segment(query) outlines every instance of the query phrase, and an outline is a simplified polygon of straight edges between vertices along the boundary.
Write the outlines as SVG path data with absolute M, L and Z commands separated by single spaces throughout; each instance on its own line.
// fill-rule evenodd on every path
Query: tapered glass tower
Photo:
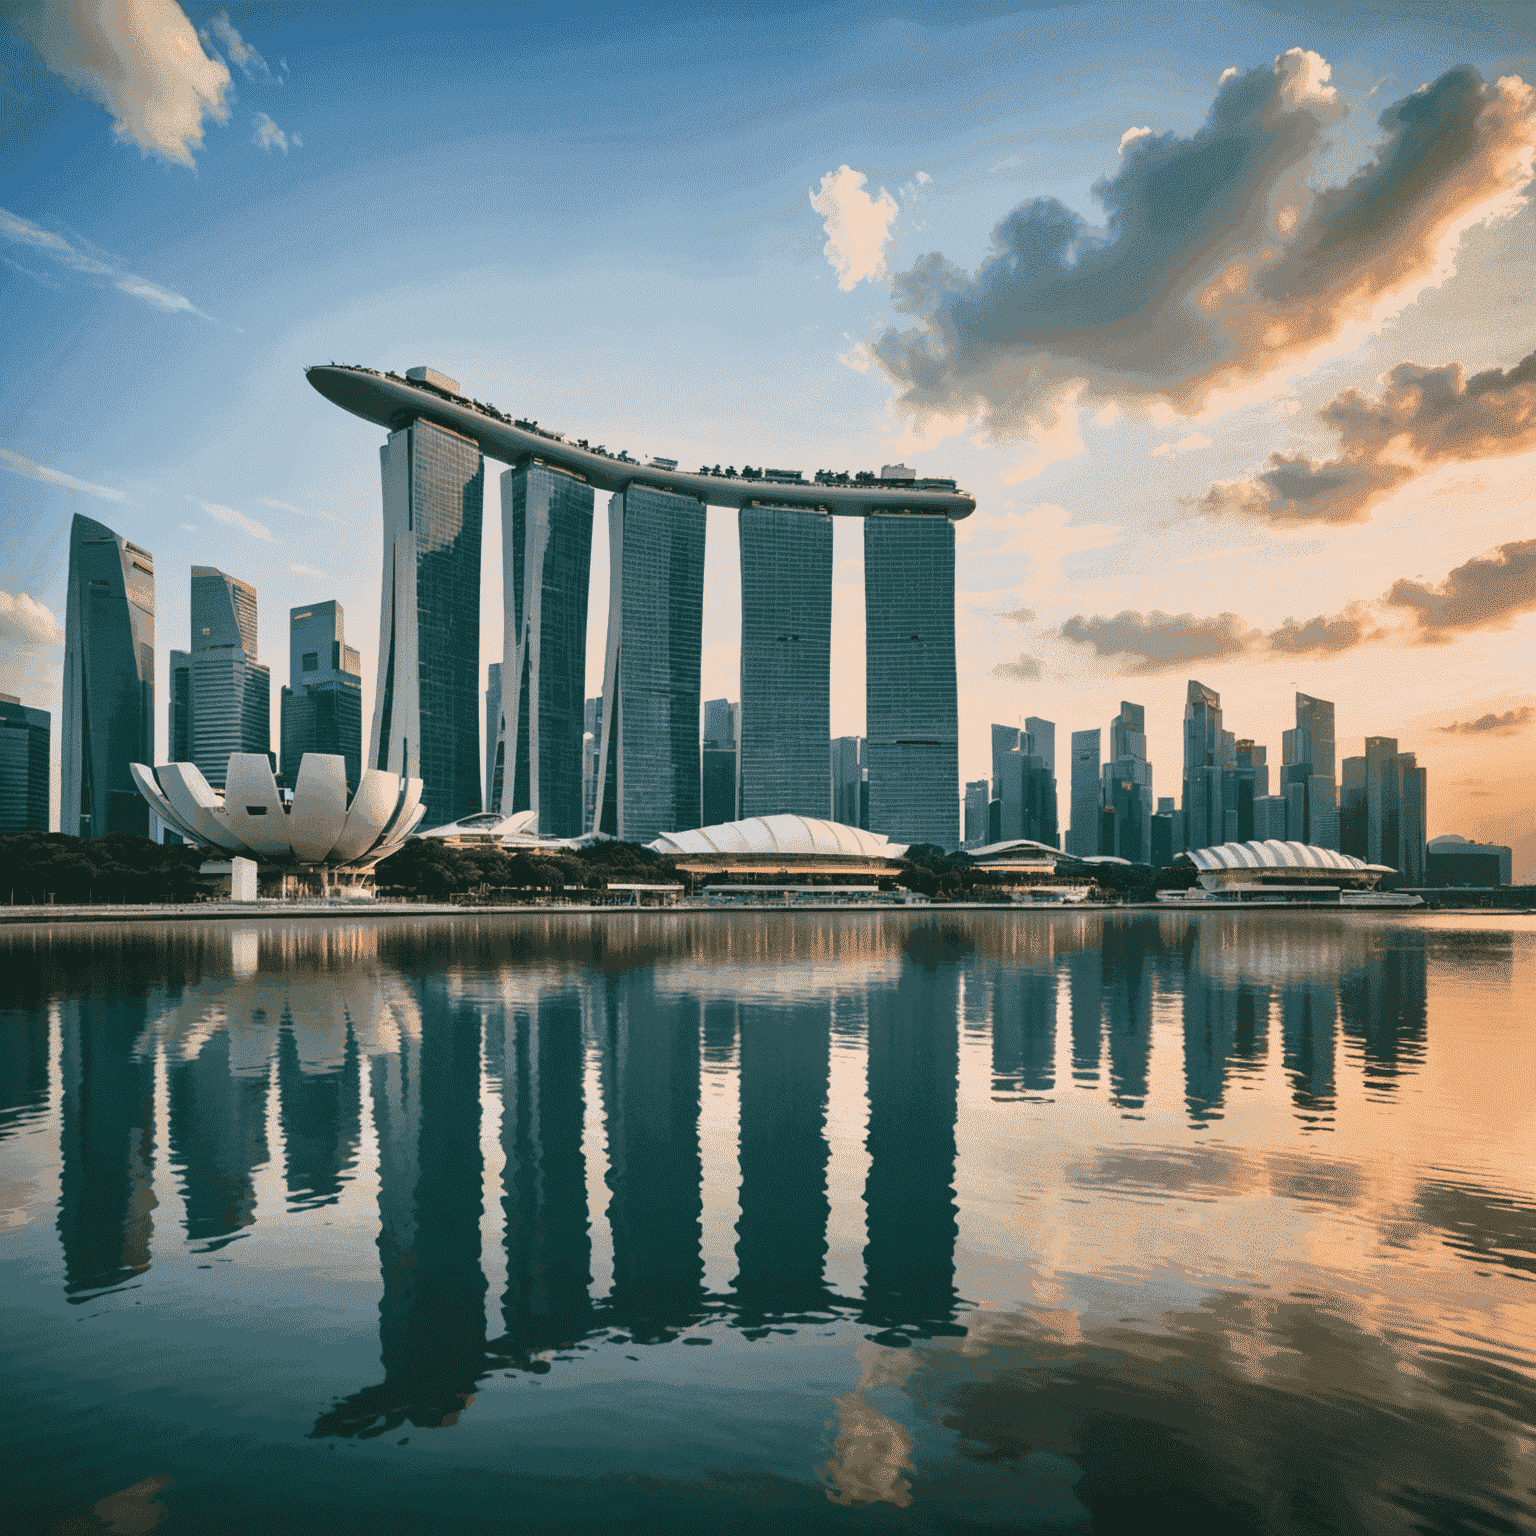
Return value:
M 697 828 L 701 810 L 700 719 L 702 617 L 706 516 L 704 504 L 692 498 L 643 486 L 633 486 L 609 499 L 610 594 L 603 697 L 601 786 L 598 798 L 597 829 L 627 841 L 647 842 L 664 832 Z
M 870 790 L 869 829 L 908 845 L 928 842 L 949 850 L 959 847 L 959 760 L 954 595 L 954 525 L 947 517 L 874 515 L 866 518 L 864 532 L 866 623 L 867 760 Z
M 148 806 L 134 784 L 128 765 L 153 762 L 154 638 L 154 567 L 152 555 L 91 519 L 76 514 L 72 522 L 66 610 L 61 767 L 61 832 L 86 838 L 119 832 L 149 835 Z
M 1223 797 L 1223 772 L 1227 758 L 1226 741 L 1230 734 L 1223 731 L 1220 695 L 1194 680 L 1188 683 L 1184 727 L 1183 800 L 1183 841 L 1180 849 L 1198 850 L 1223 843 L 1226 832 Z
M 313 752 L 344 757 L 348 786 L 354 790 L 360 782 L 362 763 L 361 722 L 362 681 L 359 652 L 345 642 L 344 611 L 340 603 L 329 600 L 290 610 L 290 680 L 281 693 L 281 764 L 286 786 L 294 787 L 304 754 Z
M 744 818 L 785 813 L 826 820 L 831 811 L 831 788 L 826 766 L 830 724 L 830 637 L 833 534 L 829 515 L 789 508 L 750 506 L 739 511 L 742 605 L 741 668 L 740 816 Z
M 366 765 L 423 781 L 424 828 L 446 824 L 481 809 L 479 658 L 479 610 L 484 467 L 478 444 L 453 432 L 419 420 L 391 434 L 381 453 L 384 525 L 379 677 Z
M 266 753 L 270 751 L 270 671 L 258 662 L 258 594 L 254 586 L 212 567 L 192 566 L 190 594 L 191 652 L 173 652 L 172 734 L 178 729 L 176 706 L 185 680 L 189 685 L 185 731 L 190 757 L 213 789 L 224 790 L 229 757 L 235 753 Z
M 539 832 L 568 838 L 583 832 L 582 755 L 588 599 L 594 498 L 591 486 L 572 475 L 532 462 L 505 472 L 501 478 L 504 579 L 504 641 L 500 722 L 491 772 L 493 788 L 500 765 L 501 799 L 490 807 L 505 814 L 531 809 L 537 813 Z

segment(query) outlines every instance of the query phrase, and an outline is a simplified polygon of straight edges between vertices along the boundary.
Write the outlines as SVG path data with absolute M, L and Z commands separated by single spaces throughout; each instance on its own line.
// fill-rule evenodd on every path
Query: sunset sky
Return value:
M 158 672 L 188 637 L 188 566 L 209 562 L 258 586 L 276 710 L 289 606 L 337 597 L 374 689 L 380 555 L 379 430 L 337 411 L 304 383 L 305 364 L 434 365 L 506 411 L 643 456 L 854 471 L 896 461 L 959 481 L 979 507 L 959 528 L 958 615 L 962 778 L 987 774 L 989 721 L 1055 720 L 1063 807 L 1067 732 L 1107 724 L 1122 698 L 1146 705 L 1155 795 L 1178 795 L 1183 691 L 1192 676 L 1221 692 L 1228 728 L 1279 751 L 1296 689 L 1337 701 L 1340 756 L 1392 734 L 1429 769 L 1429 829 L 1514 844 L 1516 879 L 1536 879 L 1536 309 L 1535 305 L 1536 10 L 1528 6 L 453 6 L 186 5 L 167 0 L 0 0 L 0 299 L 6 367 L 0 377 L 0 690 L 58 714 L 69 517 L 84 511 L 156 555 Z M 832 728 L 864 729 L 861 525 L 837 524 Z M 734 512 L 709 516 L 704 695 L 736 697 L 740 610 Z M 487 484 L 482 669 L 500 656 L 499 500 Z M 598 517 L 588 654 L 589 692 L 600 689 L 606 609 L 606 526 Z

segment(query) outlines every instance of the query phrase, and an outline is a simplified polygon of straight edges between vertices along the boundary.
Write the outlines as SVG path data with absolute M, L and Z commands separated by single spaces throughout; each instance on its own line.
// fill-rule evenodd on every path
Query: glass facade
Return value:
M 502 769 L 501 798 L 491 806 L 507 814 L 530 809 L 537 811 L 539 832 L 568 838 L 583 833 L 583 750 L 587 621 L 594 498 L 592 487 L 574 476 L 537 462 L 505 471 L 501 479 L 505 615 L 501 711 L 498 732 Z
M 61 832 L 88 838 L 114 832 L 149 835 L 149 807 L 133 783 L 129 763 L 153 763 L 154 641 L 154 557 L 94 520 L 76 514 L 72 522 L 66 607 L 61 760 Z
M 479 658 L 479 611 L 484 462 L 476 442 L 418 420 L 391 435 L 381 451 L 384 515 L 384 548 L 380 640 L 380 676 L 368 753 L 368 765 L 423 781 L 424 828 L 444 825 L 481 809 Z
M 1196 850 L 1218 845 L 1227 840 L 1223 795 L 1223 772 L 1227 765 L 1227 745 L 1233 738 L 1223 730 L 1220 695 L 1195 681 L 1189 681 L 1184 722 L 1183 821 L 1181 850 Z
M 23 706 L 18 697 L 0 694 L 0 835 L 48 831 L 50 815 L 50 773 L 51 717 L 48 712 Z
M 705 701 L 702 758 L 702 824 L 706 826 L 725 824 L 738 819 L 737 801 L 738 787 L 738 728 L 741 705 L 725 699 Z
M 281 765 L 286 786 L 293 789 L 305 752 L 343 756 L 349 790 L 355 791 L 360 781 L 362 768 L 360 659 L 357 650 L 345 643 L 343 607 L 332 599 L 290 610 L 290 680 L 281 697 Z
M 628 841 L 647 842 L 664 832 L 693 829 L 701 824 L 700 710 L 702 625 L 706 511 L 698 500 L 642 486 L 633 486 L 609 499 L 610 603 L 605 663 L 602 770 L 597 829 Z
M 230 754 L 271 752 L 270 671 L 258 661 L 258 592 L 252 585 L 210 566 L 192 566 L 190 582 L 191 650 L 171 652 L 169 740 L 173 761 L 193 762 L 214 790 L 224 790 Z
M 864 737 L 844 736 L 830 740 L 830 772 L 832 799 L 832 820 L 843 825 L 862 827 L 862 802 Z
M 488 668 L 488 679 L 485 697 L 485 762 L 483 811 L 498 810 L 501 798 L 501 782 L 497 774 L 497 766 L 503 761 L 504 753 L 500 742 L 502 693 L 501 663 L 491 663 Z
M 830 729 L 830 645 L 833 532 L 829 515 L 779 507 L 744 507 L 739 512 L 742 619 L 740 662 L 741 705 L 739 817 L 791 814 L 826 820 L 831 810 L 830 780 L 824 768 Z
M 1071 733 L 1070 825 L 1066 851 L 1078 857 L 1096 856 L 1103 851 L 1100 846 L 1102 834 L 1101 730 L 1093 729 Z
M 958 716 L 955 641 L 954 526 L 946 517 L 885 515 L 866 518 L 864 533 L 866 621 L 866 761 L 869 773 L 869 829 L 904 844 L 933 844 L 948 850 L 959 847 L 959 791 Z

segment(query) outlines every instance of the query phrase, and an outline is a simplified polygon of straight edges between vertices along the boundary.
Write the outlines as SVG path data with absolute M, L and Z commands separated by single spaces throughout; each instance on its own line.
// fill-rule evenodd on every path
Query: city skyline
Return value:
M 678 124 L 605 102 L 609 171 L 582 144 L 550 144 L 531 102 L 507 118 L 428 119 L 382 160 L 339 22 L 231 13 L 249 53 L 230 127 L 208 114 L 171 147 L 118 98 L 119 144 L 110 112 L 74 94 L 25 38 L 5 32 L 3 63 L 27 94 L 17 154 L 1 180 L 7 311 L 18 318 L 0 475 L 11 551 L 0 688 L 56 716 L 60 749 L 68 518 L 96 514 L 172 572 L 161 593 L 155 676 L 190 623 L 177 570 L 198 563 L 238 573 L 280 611 L 325 595 L 352 611 L 368 697 L 381 661 L 370 634 L 380 564 L 374 429 L 316 414 L 297 370 L 335 355 L 444 366 L 480 397 L 644 455 L 874 471 L 893 459 L 960 480 L 979 507 L 957 530 L 958 786 L 987 772 L 986 724 L 1034 715 L 1101 730 L 1127 694 L 1145 707 L 1154 796 L 1177 790 L 1182 694 L 1191 675 L 1214 688 L 1278 777 L 1294 691 L 1335 700 L 1339 741 L 1395 736 L 1432 776 L 1428 829 L 1514 845 L 1517 872 L 1536 863 L 1536 817 L 1521 769 L 1536 721 L 1526 662 L 1535 596 L 1528 541 L 1530 334 L 1518 309 L 1535 221 L 1527 203 L 1532 109 L 1513 84 L 1536 79 L 1528 14 L 1484 7 L 1367 32 L 1346 16 L 1233 8 L 1215 36 L 1192 14 L 1167 23 L 1171 47 L 1150 64 L 1131 18 L 1118 40 L 1049 18 L 922 13 L 905 23 L 927 62 L 908 70 L 896 27 L 828 16 L 731 92 L 774 105 L 757 127 L 708 130 L 675 166 L 659 156 Z M 1105 259 L 1154 166 L 1184 175 L 1217 108 L 1234 135 L 1273 108 L 1294 132 L 1289 152 L 1320 189 L 1375 175 L 1431 264 L 1381 236 L 1414 292 L 1377 288 L 1369 313 L 1324 284 L 1317 311 L 1338 325 L 1322 358 L 1297 343 L 1270 367 L 1242 347 L 1263 307 L 1229 291 L 1232 376 L 1107 374 L 1091 347 L 1039 348 L 1040 378 L 1083 381 L 1070 401 L 1055 384 L 1008 418 L 989 368 L 1011 366 L 984 330 L 988 241 L 1013 209 L 1070 211 L 1095 240 L 1095 183 L 1117 189 Z M 1451 146 L 1435 212 L 1386 182 L 1378 156 L 1417 85 L 1426 123 L 1481 113 L 1504 158 L 1483 165 Z M 849 521 L 833 529 L 831 734 L 865 735 L 862 540 Z M 738 519 L 708 512 L 701 696 L 740 698 Z M 480 78 L 464 33 L 409 27 L 405 15 L 370 21 L 384 97 L 409 68 L 425 101 Z M 555 33 L 543 11 L 521 42 L 554 80 L 574 66 L 601 97 L 633 22 Z M 431 239 L 408 226 L 366 229 L 341 212 L 409 172 L 448 193 Z M 978 324 L 967 375 L 916 280 L 920 271 L 967 295 Z M 461 146 L 475 133 L 500 134 L 522 178 L 515 199 L 467 177 Z M 483 547 L 479 700 L 504 629 L 494 517 Z M 705 46 L 678 15 L 660 14 L 642 72 L 686 70 Z M 596 518 L 584 694 L 600 691 L 607 548 Z M 862 58 L 859 84 L 811 109 L 782 91 L 790 75 L 827 78 L 847 55 Z M 761 57 L 758 20 L 725 17 L 716 45 Z M 1051 71 L 1079 86 L 1066 102 L 1015 89 Z M 287 137 L 262 149 L 238 125 L 260 109 Z M 1180 235 L 1216 251 L 1240 226 L 1213 220 Z M 1399 463 L 1371 433 L 1386 420 L 1411 450 Z M 927 396 L 911 384 L 918 344 L 935 359 Z M 156 694 L 154 761 L 166 759 L 164 688 Z M 81 174 L 57 178 L 52 157 L 66 143 Z M 290 235 L 298 220 L 308 233 L 296 284 Z M 122 390 L 155 357 L 156 389 Z M 1098 346 L 1137 341 L 1106 318 Z M 1326 198 L 1291 226 L 1316 234 Z M 556 186 L 598 191 L 574 211 Z

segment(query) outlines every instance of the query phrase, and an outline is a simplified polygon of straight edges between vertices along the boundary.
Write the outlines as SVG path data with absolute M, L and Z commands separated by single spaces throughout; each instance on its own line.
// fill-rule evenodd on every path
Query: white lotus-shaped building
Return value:
M 310 752 L 303 756 L 290 803 L 283 801 L 266 754 L 231 754 L 223 796 L 214 791 L 197 767 L 188 763 L 165 764 L 154 769 L 135 763 L 130 768 L 140 792 L 166 824 L 197 844 L 236 858 L 249 858 L 276 865 L 370 866 L 398 849 L 416 828 L 426 812 L 420 801 L 423 781 L 373 769 L 366 770 L 349 804 L 344 757 Z

